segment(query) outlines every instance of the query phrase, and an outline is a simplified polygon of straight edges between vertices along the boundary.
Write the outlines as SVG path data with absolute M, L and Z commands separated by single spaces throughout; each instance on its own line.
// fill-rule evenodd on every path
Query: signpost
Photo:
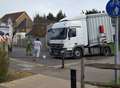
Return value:
M 115 63 L 116 65 L 119 64 L 119 37 L 118 33 L 119 33 L 118 27 L 119 19 L 118 17 L 120 16 L 120 0 L 111 0 L 107 3 L 106 8 L 106 10 L 109 16 L 114 17 L 116 18 L 116 22 L 115 31 L 115 36 L 116 34 L 115 38 L 116 52 L 115 59 Z M 115 70 L 115 83 L 117 84 L 119 81 L 118 76 L 118 72 L 119 71 Z

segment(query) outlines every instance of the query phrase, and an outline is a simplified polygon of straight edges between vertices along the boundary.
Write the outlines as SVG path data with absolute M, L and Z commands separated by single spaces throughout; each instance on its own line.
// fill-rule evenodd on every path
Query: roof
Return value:
M 86 17 L 86 15 L 84 14 L 80 14 L 79 16 L 71 17 L 66 17 L 60 20 L 60 22 L 67 21 L 71 21 L 76 20 L 85 19 Z
M 24 13 L 26 12 L 23 11 L 21 12 L 17 12 L 4 15 L 1 19 L 3 22 L 7 22 L 7 21 L 9 18 L 13 21 L 11 22 L 15 22 L 15 21 L 18 17 Z

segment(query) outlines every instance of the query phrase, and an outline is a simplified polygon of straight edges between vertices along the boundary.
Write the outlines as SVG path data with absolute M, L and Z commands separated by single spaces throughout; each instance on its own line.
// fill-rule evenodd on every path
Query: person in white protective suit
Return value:
M 34 52 L 34 56 L 38 58 L 40 55 L 41 49 L 41 45 L 42 45 L 40 40 L 39 39 L 38 37 L 34 42 L 33 44 Z

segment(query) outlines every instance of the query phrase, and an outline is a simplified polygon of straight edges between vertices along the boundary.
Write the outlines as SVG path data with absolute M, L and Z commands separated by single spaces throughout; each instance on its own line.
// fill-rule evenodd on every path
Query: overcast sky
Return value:
M 68 16 L 78 16 L 81 12 L 83 9 L 84 11 L 87 10 L 96 9 L 101 10 L 105 10 L 106 2 L 107 4 L 108 0 L 0 0 L 0 16 L 1 18 L 4 14 L 14 12 L 22 11 L 26 11 L 28 14 L 29 15 L 32 17 L 36 16 L 34 15 L 38 13 L 41 15 L 46 14 L 48 14 L 50 12 L 54 14 L 55 16 L 57 12 L 58 13 L 59 10 L 61 10 Z

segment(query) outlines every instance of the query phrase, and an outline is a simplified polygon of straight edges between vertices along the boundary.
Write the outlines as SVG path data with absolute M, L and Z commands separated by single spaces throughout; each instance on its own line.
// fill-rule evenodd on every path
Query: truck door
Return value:
M 77 27 L 75 28 L 70 28 L 68 34 L 68 40 L 69 44 L 68 45 L 73 48 L 78 45 L 87 45 L 88 41 L 87 43 L 87 33 L 85 29 L 82 28 L 84 27 L 79 28 L 81 27 Z
M 76 43 L 76 28 L 70 28 L 68 32 L 68 38 L 66 46 L 67 46 L 71 51 L 73 47 L 74 47 Z

